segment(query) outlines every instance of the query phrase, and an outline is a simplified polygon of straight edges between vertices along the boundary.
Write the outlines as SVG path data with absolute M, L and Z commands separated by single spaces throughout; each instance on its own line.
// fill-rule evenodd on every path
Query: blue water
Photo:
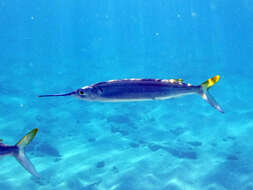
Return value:
M 0 190 L 27 190 L 253 190 L 253 164 L 252 160 L 253 144 L 252 138 L 253 130 L 252 62 L 253 38 L 253 0 L 236 1 L 166 0 L 147 1 L 141 0 L 118 1 L 104 0 L 51 1 L 47 0 L 40 1 L 2 0 L 0 6 L 0 137 L 7 144 L 14 144 L 28 132 L 34 128 L 39 128 L 39 132 L 31 144 L 26 147 L 27 154 L 41 176 L 40 180 L 34 178 L 22 168 L 14 158 L 6 157 L 0 160 Z M 68 92 L 97 82 L 125 78 L 158 78 L 163 79 L 182 78 L 187 82 L 198 85 L 217 74 L 221 75 L 221 79 L 210 91 L 226 112 L 221 114 L 196 95 L 161 101 L 121 103 L 107 103 L 87 102 L 71 97 L 62 97 L 39 99 L 36 95 Z

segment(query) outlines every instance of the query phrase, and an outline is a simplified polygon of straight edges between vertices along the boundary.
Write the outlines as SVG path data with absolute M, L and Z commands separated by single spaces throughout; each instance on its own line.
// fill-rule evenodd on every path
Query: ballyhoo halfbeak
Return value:
M 77 94 L 76 93 L 76 91 L 74 91 L 72 92 L 63 94 L 59 94 L 47 95 L 41 95 L 37 96 L 40 98 L 41 97 L 47 97 L 60 96 L 69 96 Z

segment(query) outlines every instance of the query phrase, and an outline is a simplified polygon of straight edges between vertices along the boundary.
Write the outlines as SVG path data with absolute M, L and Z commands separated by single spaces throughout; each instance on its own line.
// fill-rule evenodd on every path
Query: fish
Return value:
M 197 94 L 199 95 L 213 107 L 220 112 L 224 114 L 224 110 L 221 107 L 211 95 L 209 92 L 210 88 L 219 81 L 220 77 L 219 75 L 211 78 L 204 82 L 200 85 L 193 85 L 188 83 L 184 83 L 182 79 L 131 79 L 111 80 L 104 82 L 100 82 L 89 86 L 85 86 L 74 91 L 62 94 L 41 95 L 37 96 L 41 98 L 44 97 L 69 96 L 74 96 L 79 98 L 83 100 L 93 101 L 108 102 L 138 101 L 153 100 L 162 100 L 184 96 L 186 95 Z
M 15 145 L 8 145 L 3 143 L 3 140 L 0 141 L 0 157 L 10 156 L 14 156 L 19 163 L 23 166 L 25 170 L 31 174 L 33 176 L 37 178 L 40 178 L 38 173 L 33 165 L 28 158 L 25 153 L 25 147 L 32 141 L 36 134 L 37 134 L 38 130 L 39 129 L 35 128 L 27 134 Z

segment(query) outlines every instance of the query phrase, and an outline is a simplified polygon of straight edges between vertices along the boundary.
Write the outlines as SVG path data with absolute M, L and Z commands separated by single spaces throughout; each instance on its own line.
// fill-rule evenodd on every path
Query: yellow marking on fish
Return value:
M 183 79 L 165 79 L 161 80 L 162 82 L 173 83 L 177 83 L 181 85 L 183 84 L 182 81 L 183 83 Z M 158 78 L 158 80 L 159 80 L 159 79 Z
M 213 85 L 219 81 L 220 77 L 219 75 L 218 75 L 214 77 L 209 79 L 203 83 L 202 84 L 203 87 L 207 89 L 208 89 L 213 86 Z
M 36 128 L 34 129 L 30 132 L 24 137 L 15 145 L 18 145 L 19 147 L 22 146 L 20 147 L 25 147 L 26 145 L 30 143 L 35 136 L 38 131 L 38 129 Z

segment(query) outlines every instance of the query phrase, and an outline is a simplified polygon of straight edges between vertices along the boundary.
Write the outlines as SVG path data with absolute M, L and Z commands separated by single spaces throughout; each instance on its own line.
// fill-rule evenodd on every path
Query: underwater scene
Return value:
M 253 98 L 252 94 L 253 50 L 253 0 L 210 1 L 190 0 L 185 1 L 175 0 L 118 0 L 78 0 L 74 1 L 54 0 L 26 0 L 1 0 L 0 5 L 0 126 L 0 190 L 190 190 L 253 190 Z

